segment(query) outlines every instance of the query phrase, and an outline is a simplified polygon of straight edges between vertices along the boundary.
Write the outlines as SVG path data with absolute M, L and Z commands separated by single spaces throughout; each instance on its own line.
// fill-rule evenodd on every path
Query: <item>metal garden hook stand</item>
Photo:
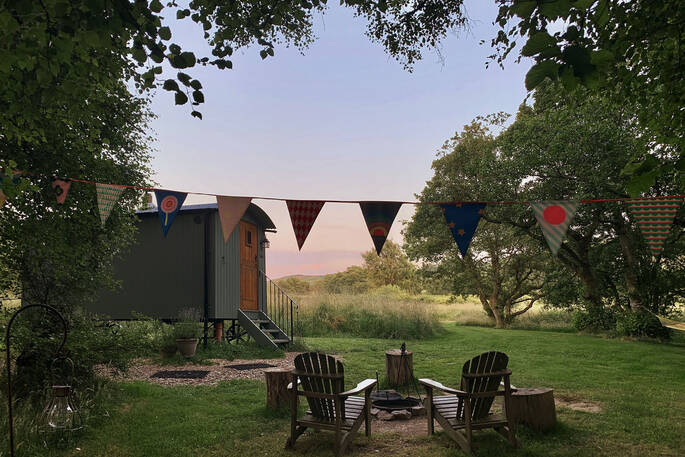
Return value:
M 7 326 L 5 339 L 6 351 L 7 383 L 7 393 L 9 420 L 9 435 L 10 457 L 14 457 L 14 439 L 13 420 L 12 397 L 11 369 L 10 356 L 10 334 L 12 325 L 16 317 L 21 313 L 32 308 L 42 308 L 47 310 L 54 314 L 59 320 L 63 327 L 63 335 L 62 340 L 55 354 L 59 354 L 62 350 L 66 342 L 67 336 L 67 325 L 63 316 L 54 308 L 50 306 L 41 304 L 31 304 L 23 307 L 13 314 L 9 321 Z

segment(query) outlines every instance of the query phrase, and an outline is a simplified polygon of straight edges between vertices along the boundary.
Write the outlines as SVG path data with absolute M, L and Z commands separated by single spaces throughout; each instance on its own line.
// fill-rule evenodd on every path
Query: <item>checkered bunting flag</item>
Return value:
M 538 201 L 529 203 L 542 230 L 546 240 L 553 254 L 557 255 L 561 245 L 566 236 L 568 228 L 577 211 L 578 202 L 568 201 Z
M 663 248 L 663 244 L 669 233 L 675 216 L 682 201 L 680 198 L 664 198 L 662 199 L 632 200 L 626 202 L 642 233 L 644 238 L 654 257 L 658 256 Z
M 326 202 L 320 201 L 292 200 L 286 200 L 286 204 L 290 215 L 292 224 L 299 250 L 301 249 L 314 223 L 325 203 Z
M 96 183 L 98 208 L 102 225 L 104 225 L 124 189 L 124 187 L 107 184 Z

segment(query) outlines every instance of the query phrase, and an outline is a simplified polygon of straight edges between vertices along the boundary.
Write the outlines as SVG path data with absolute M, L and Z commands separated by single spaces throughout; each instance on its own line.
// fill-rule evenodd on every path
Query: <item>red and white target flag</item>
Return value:
M 566 235 L 569 226 L 577 210 L 578 202 L 568 201 L 540 201 L 529 203 L 532 208 L 549 246 L 552 252 L 556 255 Z
M 299 250 L 301 249 L 314 223 L 325 203 L 324 201 L 287 200 L 285 201 L 290 215 L 292 224 Z
M 165 238 L 176 216 L 180 210 L 187 196 L 187 193 L 162 190 L 155 190 L 155 195 L 157 200 L 159 217 L 164 236 Z
M 236 226 L 242 217 L 251 202 L 252 197 L 237 197 L 217 196 L 217 205 L 225 242 L 227 242 Z

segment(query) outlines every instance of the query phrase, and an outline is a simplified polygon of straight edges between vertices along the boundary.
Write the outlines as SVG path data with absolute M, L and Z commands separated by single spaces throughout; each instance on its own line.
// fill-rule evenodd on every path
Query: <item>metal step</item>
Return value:
M 249 314 L 241 310 L 238 310 L 238 320 L 243 328 L 252 336 L 259 345 L 274 349 L 283 349 L 283 346 L 289 344 L 290 340 L 284 332 L 264 313 L 260 311 L 258 312 L 251 311 Z M 268 324 L 271 328 L 267 329 L 261 328 L 261 324 Z

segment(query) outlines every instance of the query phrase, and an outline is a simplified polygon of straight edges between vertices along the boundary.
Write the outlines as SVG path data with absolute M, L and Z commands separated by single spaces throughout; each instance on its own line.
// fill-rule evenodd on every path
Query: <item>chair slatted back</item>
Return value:
M 344 373 L 343 364 L 332 356 L 318 353 L 311 352 L 299 354 L 294 361 L 295 369 L 293 373 L 297 375 L 301 382 L 301 386 L 313 416 L 325 420 L 335 420 L 335 402 L 332 395 L 344 392 Z M 341 406 L 342 416 L 344 418 L 344 402 Z M 324 397 L 317 397 L 318 394 L 324 394 Z M 310 392 L 314 395 L 306 395 Z
M 508 361 L 508 356 L 503 353 L 495 351 L 491 351 L 479 355 L 464 364 L 462 371 L 461 385 L 460 389 L 469 393 L 475 393 L 494 392 L 498 390 L 503 376 L 500 374 L 495 374 L 488 376 L 471 378 L 462 375 L 469 374 L 485 374 L 504 371 L 507 367 Z M 471 417 L 474 421 L 483 418 L 489 414 L 490 408 L 494 400 L 494 396 L 484 396 L 470 399 Z M 465 410 L 464 404 L 460 401 L 458 405 L 457 416 L 460 420 L 464 420 Z

